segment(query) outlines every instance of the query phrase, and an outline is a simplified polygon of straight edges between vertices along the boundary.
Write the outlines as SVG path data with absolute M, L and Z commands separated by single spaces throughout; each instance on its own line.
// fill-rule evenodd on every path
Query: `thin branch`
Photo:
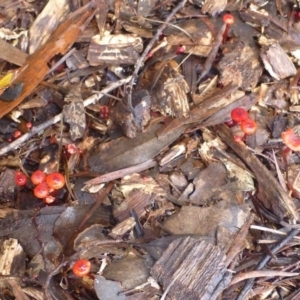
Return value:
M 158 28 L 156 33 L 150 41 L 146 47 L 144 51 L 140 57 L 137 61 L 135 65 L 135 68 L 131 78 L 129 86 L 130 86 L 128 93 L 128 107 L 132 113 L 134 111 L 132 105 L 132 88 L 136 79 L 137 79 L 139 71 L 143 64 L 148 54 L 155 43 L 159 38 L 163 31 L 166 27 L 168 23 L 178 11 L 184 7 L 187 1 L 188 0 L 183 0 L 176 6 L 166 19 L 162 25 Z
M 273 277 L 277 276 L 282 277 L 288 277 L 299 276 L 299 273 L 296 273 L 272 270 L 261 270 L 259 271 L 251 271 L 246 273 L 242 273 L 235 276 L 230 283 L 230 285 L 232 285 L 244 280 L 251 278 L 264 277 Z
M 272 254 L 273 254 L 277 253 L 280 249 L 293 239 L 300 231 L 299 229 L 294 229 L 289 232 L 287 236 L 279 242 L 273 247 L 271 249 Z M 237 300 L 243 300 L 252 287 L 254 283 L 255 278 L 247 279 L 242 289 L 239 293 L 236 299 Z M 256 267 L 256 270 L 261 270 L 268 262 L 271 258 L 271 256 L 270 255 L 266 255 L 258 264 Z
M 148 169 L 153 167 L 157 165 L 157 162 L 152 159 L 148 160 L 148 161 L 135 165 L 122 169 L 112 172 L 104 174 L 85 182 L 84 184 L 88 186 L 107 182 L 121 178 L 127 175 L 129 175 L 133 173 L 137 173 Z
M 253 229 L 259 230 L 267 232 L 272 232 L 270 233 L 281 235 L 285 235 L 286 237 L 287 233 L 282 231 L 269 228 L 261 226 L 255 225 L 251 225 L 250 228 Z M 300 238 L 300 237 L 294 237 L 294 238 L 299 240 Z
M 7 152 L 15 150 L 32 137 L 38 134 L 39 134 L 52 125 L 58 122 L 62 119 L 63 115 L 62 112 L 51 119 L 48 120 L 42 124 L 38 126 L 32 128 L 31 131 L 25 134 L 16 140 L 12 142 L 6 146 L 0 149 L 0 155 L 6 154 Z M 92 96 L 88 98 L 84 101 L 84 107 L 95 103 L 105 95 L 110 92 L 119 87 L 127 83 L 131 80 L 132 76 L 130 76 L 125 79 L 123 79 L 113 83 L 104 89 L 99 93 Z

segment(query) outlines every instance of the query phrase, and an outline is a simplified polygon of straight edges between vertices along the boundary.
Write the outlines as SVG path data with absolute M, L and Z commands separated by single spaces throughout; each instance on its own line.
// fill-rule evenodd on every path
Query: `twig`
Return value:
M 32 128 L 31 131 L 25 134 L 16 140 L 4 147 L 0 149 L 0 156 L 19 147 L 25 142 L 32 137 L 38 134 L 39 134 L 52 125 L 58 122 L 62 119 L 63 115 L 62 112 L 51 119 L 38 126 Z M 132 76 L 130 76 L 125 79 L 123 79 L 113 83 L 104 89 L 103 90 L 103 91 L 88 98 L 84 101 L 84 107 L 85 107 L 96 102 L 100 99 L 105 95 L 115 89 L 127 83 L 131 80 Z
M 299 229 L 294 229 L 289 232 L 288 236 L 281 240 L 278 244 L 271 248 L 271 253 L 274 254 L 279 251 L 282 247 L 292 240 L 300 231 Z M 237 300 L 242 300 L 244 299 L 246 295 L 252 287 L 255 279 L 251 278 L 246 281 L 242 289 L 238 295 L 236 299 Z M 271 256 L 270 255 L 266 255 L 258 264 L 256 268 L 256 270 L 261 270 L 268 262 L 271 258 Z
M 265 227 L 256 225 L 251 225 L 251 227 L 249 228 L 259 230 L 267 232 L 272 232 L 270 233 L 281 235 L 285 235 L 286 237 L 287 233 L 279 230 L 275 230 L 270 228 Z M 294 237 L 294 238 L 299 240 L 300 238 L 300 237 Z M 297 229 L 299 229 L 298 227 Z
M 227 251 L 226 255 L 226 259 L 224 263 L 224 264 L 227 268 L 229 265 L 238 254 L 241 250 L 245 239 L 248 233 L 250 225 L 251 225 L 254 219 L 254 217 L 255 216 L 251 215 L 250 216 L 238 233 L 234 239 L 233 244 L 232 242 L 230 249 Z
M 197 85 L 201 80 L 201 79 L 205 77 L 207 75 L 211 68 L 218 52 L 223 39 L 223 36 L 226 29 L 226 24 L 224 24 L 221 28 L 221 29 L 216 38 L 216 39 L 215 43 L 210 52 L 204 64 L 203 69 L 199 78 L 197 81 Z
M 110 181 L 129 175 L 133 173 L 137 173 L 148 169 L 153 167 L 157 165 L 157 162 L 152 159 L 148 160 L 148 161 L 132 166 L 122 169 L 112 172 L 104 174 L 85 182 L 84 184 L 87 185 L 91 185 L 104 183 Z
M 76 48 L 72 48 L 72 49 L 68 51 L 68 53 L 63 56 L 47 73 L 46 76 L 54 71 L 68 59 L 66 58 L 69 58 L 76 50 Z
M 96 200 L 83 217 L 80 222 L 73 234 L 70 238 L 66 246 L 65 245 L 66 251 L 64 252 L 68 255 L 72 253 L 73 249 L 72 245 L 73 245 L 75 239 L 78 233 L 78 232 L 82 231 L 83 228 L 86 223 L 93 215 L 99 208 L 112 189 L 115 183 L 113 181 L 108 183 L 104 189 L 100 190 L 96 196 Z
M 183 0 L 177 5 L 166 19 L 162 25 L 158 28 L 156 33 L 150 41 L 146 47 L 144 51 L 138 60 L 137 60 L 133 74 L 129 84 L 128 99 L 127 98 L 128 103 L 128 107 L 132 113 L 134 110 L 132 104 L 132 88 L 134 83 L 138 76 L 138 73 L 142 65 L 151 49 L 155 43 L 159 38 L 163 31 L 166 27 L 169 24 L 167 24 L 173 17 L 178 11 L 184 7 L 187 1 L 188 0 Z
M 246 273 L 242 273 L 235 276 L 230 283 L 230 285 L 232 285 L 237 283 L 246 279 L 252 278 L 263 277 L 276 277 L 274 276 L 286 277 L 299 276 L 299 273 L 286 272 L 282 271 L 266 270 L 262 270 L 258 271 L 251 271 Z

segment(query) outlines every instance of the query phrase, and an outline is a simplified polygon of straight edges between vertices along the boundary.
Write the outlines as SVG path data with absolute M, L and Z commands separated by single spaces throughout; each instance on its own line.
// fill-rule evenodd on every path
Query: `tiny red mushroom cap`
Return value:
M 234 19 L 233 15 L 229 14 L 225 14 L 223 17 L 223 22 L 228 25 L 232 25 L 234 23 Z
M 27 178 L 25 174 L 19 171 L 16 171 L 15 174 L 15 181 L 16 185 L 21 186 L 22 186 L 26 185 L 27 181 Z
M 34 193 L 35 197 L 40 198 L 38 199 L 42 199 L 48 196 L 49 192 L 49 188 L 46 183 L 41 183 L 37 185 L 34 189 Z
M 46 181 L 47 185 L 51 188 L 56 190 L 62 188 L 65 184 L 65 180 L 64 176 L 60 173 L 59 172 L 55 172 L 48 175 L 47 174 Z
M 245 120 L 249 118 L 248 113 L 244 108 L 238 107 L 234 109 L 231 112 L 231 116 L 232 120 L 236 122 L 236 123 L 240 123 Z
M 294 151 L 300 151 L 300 137 L 295 134 L 293 130 L 294 129 L 288 128 L 287 130 L 281 133 L 281 137 L 283 141 L 284 144 L 289 148 Z
M 248 119 L 244 120 L 241 124 L 241 128 L 244 133 L 248 135 L 254 134 L 257 130 L 257 124 L 254 120 L 250 119 Z
M 46 174 L 41 170 L 36 170 L 36 171 L 32 173 L 31 178 L 31 180 L 34 185 L 37 185 L 45 181 L 46 177 Z
M 85 276 L 86 275 L 90 272 L 91 266 L 91 264 L 89 260 L 83 259 L 78 259 L 73 266 L 72 270 L 75 275 L 81 277 Z
M 22 134 L 22 132 L 20 130 L 16 130 L 16 132 L 15 130 L 13 134 L 14 138 L 17 138 L 21 136 Z

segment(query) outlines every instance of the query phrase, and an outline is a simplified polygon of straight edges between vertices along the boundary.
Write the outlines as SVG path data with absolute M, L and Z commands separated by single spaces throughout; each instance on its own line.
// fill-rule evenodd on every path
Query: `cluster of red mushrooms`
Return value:
M 233 124 L 233 125 L 238 124 L 239 124 L 241 129 L 245 135 L 250 135 L 255 133 L 257 129 L 257 123 L 249 117 L 248 113 L 244 108 L 238 107 L 231 111 L 231 116 Z M 287 128 L 286 131 L 282 132 L 281 135 L 282 141 L 288 148 L 289 149 L 293 151 L 300 151 L 300 136 L 297 135 L 292 128 Z M 234 138 L 237 143 L 242 142 L 243 139 L 244 138 L 238 135 L 235 135 Z M 230 123 L 225 122 L 229 125 L 232 126 L 232 123 L 228 122 Z
M 61 188 L 65 185 L 65 179 L 62 173 L 56 172 L 47 175 L 46 173 L 41 170 L 37 170 L 31 174 L 31 178 L 30 176 L 31 181 L 35 186 L 33 191 L 36 198 L 42 199 L 46 204 L 50 204 L 55 201 L 55 197 L 53 196 L 53 192 Z M 16 185 L 21 186 L 25 186 L 27 182 L 27 178 L 25 174 L 20 171 L 15 171 L 15 181 Z

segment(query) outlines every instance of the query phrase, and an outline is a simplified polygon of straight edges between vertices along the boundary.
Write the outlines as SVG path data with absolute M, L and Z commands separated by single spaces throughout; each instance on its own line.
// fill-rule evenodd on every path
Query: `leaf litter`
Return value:
M 117 0 L 69 1 L 31 1 L 5 0 L 0 3 L 0 71 L 0 242 L 0 297 L 4 299 L 254 299 L 297 299 L 300 293 L 297 287 L 299 272 L 297 245 L 299 238 L 299 152 L 289 149 L 287 136 L 290 132 L 294 150 L 299 139 L 299 78 L 300 8 L 299 1 L 163 1 L 151 0 L 134 2 Z M 50 198 L 38 199 L 33 192 L 35 186 L 29 178 L 38 169 L 48 174 L 58 172 L 64 176 L 65 184 L 62 188 L 49 192 Z M 256 133 L 245 135 L 242 123 L 236 125 L 230 112 L 239 107 L 248 111 L 248 118 L 256 122 Z M 71 269 L 79 258 L 91 262 L 91 270 L 82 277 L 76 276 Z M 223 22 L 228 15 L 234 18 L 234 23 L 229 26 Z M 24 185 L 15 179 L 19 173 L 26 178 Z

